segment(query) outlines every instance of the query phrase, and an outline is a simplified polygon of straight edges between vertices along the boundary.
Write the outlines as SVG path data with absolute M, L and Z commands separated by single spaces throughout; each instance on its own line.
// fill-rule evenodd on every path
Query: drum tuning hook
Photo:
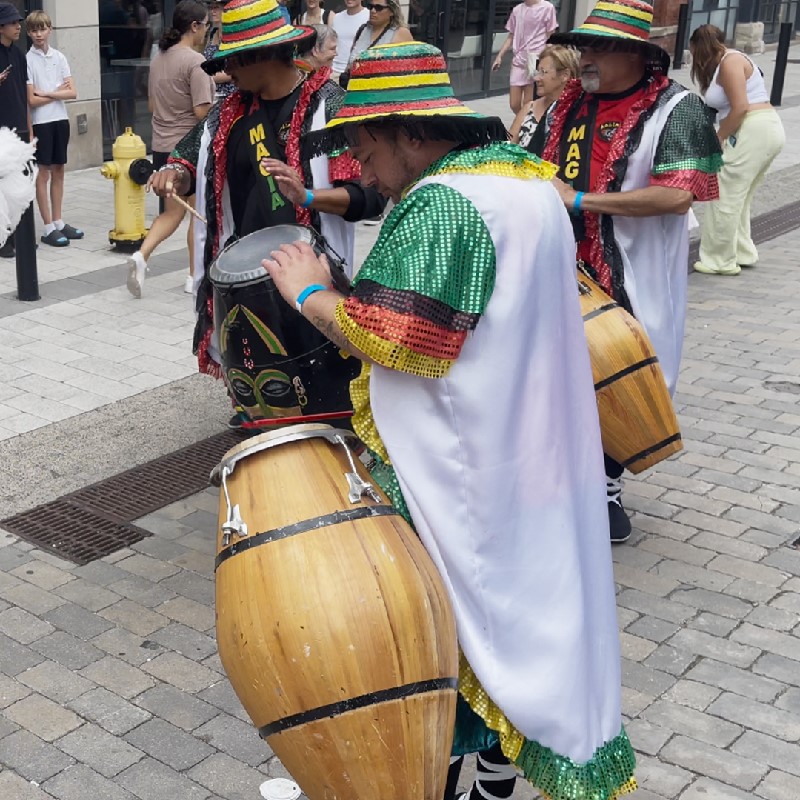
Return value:
M 349 489 L 348 498 L 351 503 L 358 503 L 364 495 L 376 502 L 381 502 L 381 498 L 372 485 L 361 478 L 357 471 L 352 453 L 344 438 L 337 434 L 334 438 L 335 442 L 342 445 L 346 453 L 350 465 L 351 471 L 345 474 Z
M 231 503 L 226 480 L 231 471 L 228 467 L 224 467 L 221 471 L 221 483 L 225 497 L 227 509 L 227 520 L 221 525 L 222 539 L 222 545 L 226 547 L 230 544 L 233 535 L 242 538 L 248 536 L 248 528 L 241 516 L 239 505 L 232 505 Z

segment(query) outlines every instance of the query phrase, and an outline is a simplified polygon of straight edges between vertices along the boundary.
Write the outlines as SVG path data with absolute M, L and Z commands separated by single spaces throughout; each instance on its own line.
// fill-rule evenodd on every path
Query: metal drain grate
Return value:
M 84 564 L 128 546 L 150 535 L 148 531 L 131 524 L 131 521 L 205 489 L 211 469 L 218 464 L 225 452 L 241 440 L 241 433 L 226 431 L 43 505 L 0 521 L 1 527 L 42 549 L 78 564 Z
M 211 470 L 219 462 L 226 451 L 242 440 L 242 435 L 234 431 L 226 431 L 82 489 L 62 499 L 89 508 L 102 515 L 125 521 L 138 518 L 200 491 L 208 486 L 208 477 Z
M 755 244 L 760 244 L 780 236 L 800 227 L 800 201 L 796 201 L 773 211 L 765 213 L 754 218 L 751 223 L 751 235 Z M 690 243 L 689 256 L 689 268 L 698 259 L 699 241 L 696 240 Z
M 58 500 L 2 521 L 3 527 L 46 551 L 78 564 L 84 564 L 134 543 L 150 535 L 148 531 L 134 526 L 103 518 L 94 512 L 81 508 L 63 500 Z

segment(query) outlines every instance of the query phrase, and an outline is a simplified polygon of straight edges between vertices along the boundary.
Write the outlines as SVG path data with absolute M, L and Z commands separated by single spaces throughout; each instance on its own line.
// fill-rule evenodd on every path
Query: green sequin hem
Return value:
M 715 174 L 720 171 L 723 165 L 722 153 L 713 153 L 705 157 L 682 158 L 678 161 L 672 162 L 663 162 L 653 167 L 652 173 L 657 175 L 671 172 L 691 170 L 703 172 L 709 174 Z
M 635 754 L 625 732 L 622 728 L 618 735 L 597 750 L 589 761 L 579 764 L 533 741 L 526 740 L 515 762 L 527 780 L 543 792 L 551 800 L 614 800 L 635 790 L 636 784 L 633 774 L 635 767 Z

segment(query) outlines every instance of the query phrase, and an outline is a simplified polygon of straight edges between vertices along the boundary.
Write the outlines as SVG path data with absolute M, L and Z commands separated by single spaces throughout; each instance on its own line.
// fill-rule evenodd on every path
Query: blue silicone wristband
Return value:
M 319 291 L 325 291 L 327 287 L 320 284 L 311 284 L 301 291 L 296 300 L 295 304 L 296 310 L 300 313 L 302 313 L 302 309 L 303 303 L 307 300 L 309 296 Z
M 581 213 L 581 208 L 582 202 L 585 192 L 581 191 L 578 191 L 573 202 L 572 214 L 577 215 Z
M 303 208 L 308 208 L 314 200 L 314 195 L 312 191 L 306 188 L 306 197 L 304 201 L 299 205 Z

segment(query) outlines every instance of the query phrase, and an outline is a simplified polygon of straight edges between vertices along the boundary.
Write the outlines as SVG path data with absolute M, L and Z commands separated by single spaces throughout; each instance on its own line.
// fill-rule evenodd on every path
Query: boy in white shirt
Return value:
M 28 76 L 28 100 L 31 110 L 34 135 L 37 141 L 36 156 L 39 166 L 36 188 L 37 203 L 44 225 L 42 242 L 57 247 L 68 246 L 71 240 L 83 238 L 84 232 L 66 223 L 62 220 L 62 206 L 64 191 L 64 177 L 70 131 L 70 125 L 64 101 L 75 99 L 77 95 L 68 62 L 62 53 L 48 45 L 53 23 L 44 11 L 33 11 L 26 19 L 27 33 L 33 44 L 27 54 Z

